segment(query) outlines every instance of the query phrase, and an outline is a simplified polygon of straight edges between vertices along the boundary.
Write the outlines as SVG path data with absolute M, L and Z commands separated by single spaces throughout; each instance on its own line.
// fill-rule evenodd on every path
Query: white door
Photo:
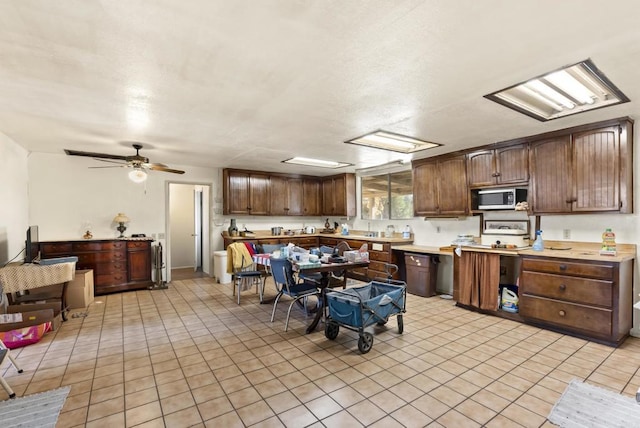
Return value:
M 203 242 L 202 238 L 203 236 L 202 231 L 203 227 L 202 222 L 203 218 L 202 214 L 203 208 L 203 192 L 201 186 L 196 186 L 194 189 L 194 231 L 192 236 L 194 237 L 194 252 L 195 256 L 194 271 L 202 270 L 202 256 L 203 248 L 202 244 Z

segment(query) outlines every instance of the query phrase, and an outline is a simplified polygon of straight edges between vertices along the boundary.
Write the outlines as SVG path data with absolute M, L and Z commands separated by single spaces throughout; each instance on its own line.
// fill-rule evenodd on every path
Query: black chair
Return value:
M 297 282 L 293 270 L 291 262 L 285 258 L 270 258 L 271 273 L 278 293 L 275 299 L 271 319 L 272 323 L 274 319 L 277 305 L 282 295 L 287 295 L 293 299 L 288 309 L 285 325 L 285 331 L 287 331 L 291 310 L 294 304 L 301 299 L 303 300 L 303 307 L 307 313 L 307 298 L 314 295 L 319 296 L 320 292 L 315 283 L 308 281 Z

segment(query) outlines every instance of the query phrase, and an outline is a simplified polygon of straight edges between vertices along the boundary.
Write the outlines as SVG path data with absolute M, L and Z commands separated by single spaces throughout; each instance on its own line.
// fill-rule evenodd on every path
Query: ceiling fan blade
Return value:
M 142 166 L 146 168 L 157 167 L 168 168 L 168 165 L 160 163 L 147 163 L 149 162 L 142 164 Z
M 65 153 L 68 155 L 75 156 L 91 157 L 93 158 L 104 159 L 127 160 L 127 156 L 114 155 L 110 154 L 99 153 L 91 152 L 77 151 L 73 150 L 65 149 Z
M 129 164 L 126 162 L 119 162 L 114 160 L 108 159 L 96 158 L 96 160 L 103 162 L 112 163 L 117 164 L 121 166 L 126 166 Z
M 91 169 L 109 168 L 121 168 L 129 166 L 124 164 L 122 165 L 104 166 L 93 166 L 87 167 Z
M 149 169 L 157 171 L 168 172 L 170 173 L 183 174 L 185 173 L 185 171 L 174 169 L 169 168 L 164 166 L 160 166 L 156 164 L 150 164 Z

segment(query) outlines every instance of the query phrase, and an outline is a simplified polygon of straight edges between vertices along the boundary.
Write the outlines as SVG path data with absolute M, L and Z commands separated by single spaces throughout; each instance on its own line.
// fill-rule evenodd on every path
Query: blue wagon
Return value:
M 343 290 L 327 291 L 326 296 L 328 313 L 325 325 L 325 336 L 332 341 L 337 337 L 340 326 L 359 332 L 358 348 L 362 354 L 369 352 L 373 344 L 373 334 L 363 331 L 367 327 L 374 324 L 382 325 L 386 323 L 390 316 L 397 315 L 398 330 L 401 335 L 403 331 L 403 324 L 402 313 L 406 312 L 406 285 L 400 282 L 392 283 L 392 281 L 384 282 L 373 281 L 364 286 L 350 288 Z

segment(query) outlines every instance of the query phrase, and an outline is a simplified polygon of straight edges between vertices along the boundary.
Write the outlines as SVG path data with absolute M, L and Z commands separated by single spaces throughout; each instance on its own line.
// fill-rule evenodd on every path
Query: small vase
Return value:
M 237 236 L 238 234 L 238 229 L 236 225 L 236 221 L 235 219 L 231 219 L 230 222 L 231 222 L 229 228 L 228 227 L 228 232 L 229 236 Z

